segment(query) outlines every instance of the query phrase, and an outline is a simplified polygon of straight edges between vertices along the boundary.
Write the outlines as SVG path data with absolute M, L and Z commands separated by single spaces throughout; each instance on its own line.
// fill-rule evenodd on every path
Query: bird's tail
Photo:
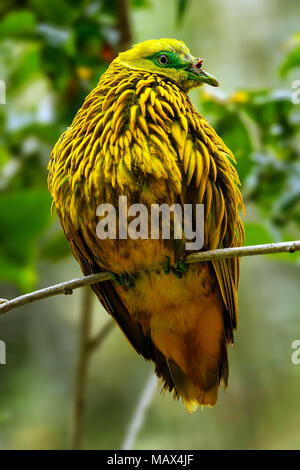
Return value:
M 208 406 L 212 407 L 216 404 L 218 397 L 218 389 L 222 378 L 219 374 L 215 374 L 215 379 L 212 384 L 211 388 L 207 388 L 201 384 L 197 384 L 187 375 L 183 371 L 175 362 L 168 360 L 171 374 L 173 381 L 174 387 L 181 398 L 188 413 L 192 413 L 197 410 L 198 406 Z M 228 369 L 228 359 L 226 362 L 226 366 Z
M 168 339 L 168 334 L 165 330 L 163 344 L 158 336 L 156 339 L 156 345 L 159 345 L 159 349 L 162 353 L 156 363 L 156 374 L 161 377 L 164 383 L 164 387 L 169 390 L 173 390 L 176 397 L 181 397 L 188 412 L 191 413 L 197 409 L 199 405 L 213 406 L 217 403 L 219 386 L 222 381 L 226 388 L 228 381 L 228 360 L 227 341 L 223 319 L 219 312 L 210 311 L 202 314 L 193 328 L 180 335 Z

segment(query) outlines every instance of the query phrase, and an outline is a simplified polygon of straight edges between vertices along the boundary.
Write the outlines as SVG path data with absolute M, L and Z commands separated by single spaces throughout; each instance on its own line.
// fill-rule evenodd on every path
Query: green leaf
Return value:
M 15 263 L 14 260 L 10 260 L 0 254 L 0 276 L 1 280 L 12 283 L 18 286 L 22 292 L 27 292 L 34 288 L 36 281 L 36 272 L 34 266 L 29 264 L 23 266 Z
M 46 190 L 22 190 L 13 193 L 2 195 L 0 199 L 0 218 L 1 222 L 0 243 L 0 279 L 13 282 L 23 290 L 31 289 L 35 281 L 35 265 L 37 250 L 37 241 L 48 225 L 51 219 L 50 212 L 51 200 L 50 196 Z
M 291 46 L 289 51 L 282 63 L 279 70 L 281 76 L 284 77 L 293 69 L 299 67 L 300 67 L 300 33 L 296 33 L 292 38 L 290 42 Z
M 151 7 L 151 3 L 150 0 L 131 0 L 131 4 L 133 9 L 146 8 L 147 8 Z
M 36 23 L 34 14 L 30 11 L 24 10 L 18 10 L 20 11 L 15 11 L 11 13 L 8 13 L 0 23 L 0 36 L 5 38 L 9 36 L 21 36 L 24 34 L 33 32 L 35 29 Z
M 249 246 L 250 245 L 262 244 L 275 242 L 271 234 L 267 228 L 263 225 L 258 223 L 248 222 L 247 221 L 244 225 L 245 229 L 245 245 Z
M 33 80 L 34 76 L 41 71 L 41 65 L 39 47 L 37 44 L 31 44 L 24 52 L 20 58 L 18 67 L 15 71 L 10 78 L 10 79 L 14 93 L 19 86 L 23 86 L 28 81 Z
M 66 25 L 71 23 L 79 14 L 82 10 L 84 2 L 71 2 L 67 0 L 51 0 L 49 3 L 49 0 L 30 0 L 31 7 L 36 13 L 41 22 L 47 23 L 51 25 Z
M 251 158 L 253 150 L 253 144 L 248 130 L 237 113 L 227 113 L 225 117 L 219 120 L 215 127 L 217 132 L 219 133 L 226 144 L 233 152 L 237 161 L 237 168 L 241 182 L 243 182 L 250 173 L 253 167 L 253 162 Z
M 61 231 L 53 236 L 48 240 L 41 246 L 39 254 L 41 257 L 51 261 L 59 261 L 67 257 L 71 254 L 70 248 L 63 232 Z
M 10 154 L 6 148 L 4 146 L 0 145 L 0 169 L 8 162 L 10 155 Z
M 273 237 L 270 230 L 262 223 L 247 222 L 244 224 L 245 230 L 245 244 L 246 246 L 278 242 L 279 240 Z M 300 258 L 300 252 L 296 252 L 291 255 L 290 253 L 276 253 L 268 255 L 268 259 L 271 259 L 276 262 L 297 262 Z M 290 241 L 294 239 L 294 236 L 289 235 L 285 237 L 283 233 L 281 235 L 280 241 Z

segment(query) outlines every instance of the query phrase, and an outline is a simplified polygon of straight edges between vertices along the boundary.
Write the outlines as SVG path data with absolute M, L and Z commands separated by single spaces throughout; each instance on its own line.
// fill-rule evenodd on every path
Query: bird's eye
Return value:
M 165 54 L 161 54 L 157 56 L 157 60 L 159 64 L 159 65 L 164 66 L 168 65 L 169 61 L 169 59 L 168 55 Z

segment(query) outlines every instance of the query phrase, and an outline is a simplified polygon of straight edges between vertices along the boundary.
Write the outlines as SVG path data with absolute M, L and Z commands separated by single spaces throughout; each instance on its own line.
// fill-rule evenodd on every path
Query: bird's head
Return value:
M 202 69 L 203 59 L 192 56 L 186 45 L 181 41 L 173 39 L 160 39 L 158 40 L 150 40 L 139 43 L 135 45 L 129 50 L 118 55 L 116 61 L 131 69 L 144 71 L 164 75 L 178 83 L 179 86 L 186 91 L 206 83 L 213 86 L 218 86 L 217 79 Z

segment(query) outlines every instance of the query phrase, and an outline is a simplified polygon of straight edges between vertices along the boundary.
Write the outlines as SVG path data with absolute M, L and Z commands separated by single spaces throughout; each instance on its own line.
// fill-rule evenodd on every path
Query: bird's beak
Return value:
M 215 77 L 204 70 L 202 68 L 203 59 L 196 58 L 193 63 L 189 65 L 186 69 L 186 70 L 189 74 L 189 79 L 195 80 L 199 81 L 203 83 L 206 83 L 215 87 L 220 85 Z

